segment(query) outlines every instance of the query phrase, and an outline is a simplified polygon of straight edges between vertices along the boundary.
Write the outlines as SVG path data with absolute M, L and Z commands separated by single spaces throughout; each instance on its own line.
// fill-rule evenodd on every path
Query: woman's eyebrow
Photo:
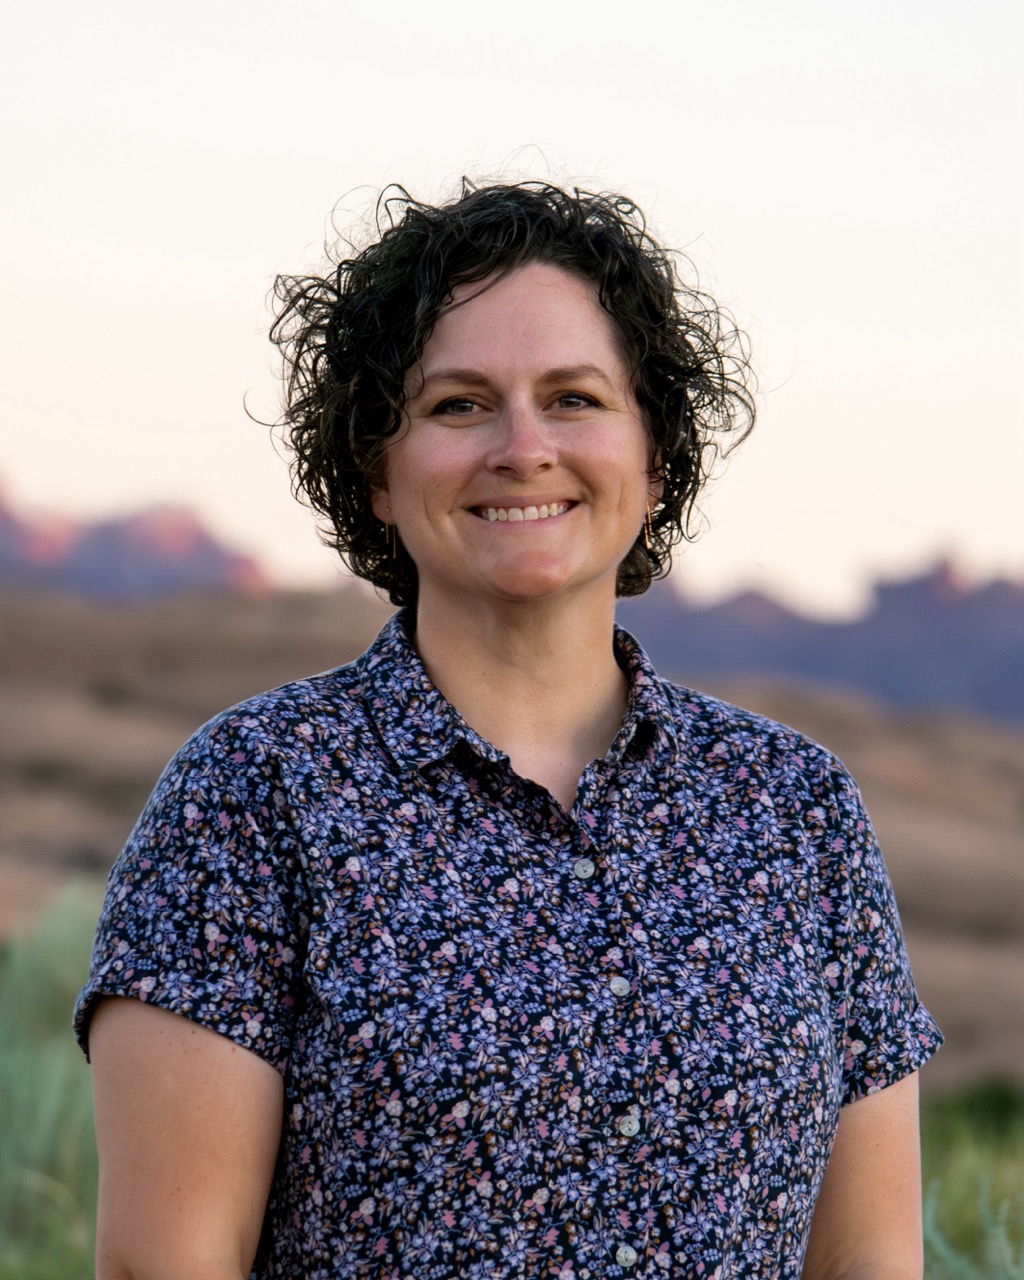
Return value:
M 487 385 L 490 380 L 477 370 L 453 368 L 425 372 L 422 376 L 421 388 L 438 383 L 448 383 L 475 386 Z
M 612 380 L 607 372 L 599 366 L 591 364 L 557 367 L 547 372 L 543 377 L 543 382 L 560 383 L 571 383 L 575 381 L 592 377 L 596 377 L 610 384 Z
M 423 389 L 434 384 L 458 384 L 468 386 L 481 386 L 488 385 L 492 379 L 477 370 L 457 368 L 443 368 L 435 371 L 427 371 L 422 374 L 422 381 L 416 393 L 421 394 Z M 590 377 L 597 377 L 606 382 L 611 383 L 609 375 L 598 366 L 591 364 L 558 367 L 545 371 L 540 378 L 541 383 L 556 383 L 571 382 Z

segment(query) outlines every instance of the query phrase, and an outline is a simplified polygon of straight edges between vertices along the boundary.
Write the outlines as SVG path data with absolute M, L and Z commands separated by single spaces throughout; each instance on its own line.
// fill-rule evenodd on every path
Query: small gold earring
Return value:
M 651 550 L 651 541 L 653 537 L 653 532 L 650 508 L 646 508 L 643 525 L 643 533 L 645 548 Z

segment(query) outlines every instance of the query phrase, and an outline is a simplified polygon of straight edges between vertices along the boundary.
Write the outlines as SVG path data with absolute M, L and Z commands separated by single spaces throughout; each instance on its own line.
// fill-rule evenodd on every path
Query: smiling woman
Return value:
M 569 193 L 541 184 L 474 188 L 467 182 L 459 199 L 437 208 L 415 202 L 400 188 L 384 192 L 379 203 L 380 239 L 352 257 L 342 256 L 325 276 L 279 279 L 280 316 L 271 334 L 285 354 L 288 398 L 282 424 L 294 454 L 295 487 L 327 521 L 324 538 L 344 556 L 353 571 L 387 590 L 394 604 L 416 604 L 417 567 L 369 508 L 370 485 L 352 483 L 359 475 L 376 480 L 385 454 L 404 425 L 412 373 L 440 319 L 517 269 L 545 265 L 589 288 L 589 301 L 595 301 L 646 429 L 662 486 L 661 498 L 619 569 L 617 590 L 622 595 L 639 594 L 669 569 L 671 547 L 687 534 L 695 500 L 720 451 L 743 439 L 754 422 L 752 380 L 742 336 L 712 298 L 679 278 L 669 255 L 648 235 L 641 212 L 624 197 Z M 551 352 L 548 372 L 558 372 Z
M 471 188 L 439 208 L 389 197 L 379 239 L 318 278 L 282 281 L 276 337 L 287 359 L 285 416 L 297 487 L 328 522 L 328 541 L 403 608 L 355 663 L 249 700 L 201 728 L 165 771 L 112 876 L 76 1027 L 93 1060 L 101 1173 L 98 1278 L 364 1277 L 368 1280 L 624 1280 L 628 1277 L 905 1280 L 921 1276 L 915 1073 L 941 1040 L 913 987 L 888 878 L 855 785 L 836 759 L 792 730 L 662 679 L 613 617 L 617 595 L 640 593 L 667 565 L 718 448 L 749 430 L 753 410 L 741 343 L 710 300 L 684 285 L 628 200 L 532 185 Z
M 384 467 L 373 487 L 373 510 L 380 520 L 396 527 L 418 574 L 417 625 L 435 627 L 435 617 L 458 617 L 460 628 L 490 600 L 540 600 L 559 595 L 559 607 L 572 610 L 578 623 L 596 608 L 607 623 L 614 602 L 617 571 L 639 537 L 662 488 L 648 435 L 632 391 L 632 380 L 611 320 L 590 283 L 549 264 L 534 263 L 478 285 L 458 285 L 406 381 L 406 423 L 386 454 Z

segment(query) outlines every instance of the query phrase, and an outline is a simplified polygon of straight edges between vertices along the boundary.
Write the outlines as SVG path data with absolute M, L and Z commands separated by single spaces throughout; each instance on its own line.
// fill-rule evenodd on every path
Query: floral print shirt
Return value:
M 89 978 L 76 1011 L 83 1046 L 92 1002 L 105 993 L 139 998 L 199 1021 L 261 1056 L 285 1078 L 284 1136 L 253 1276 L 294 1280 L 621 1280 L 799 1276 L 813 1208 L 843 1105 L 915 1071 L 942 1039 L 915 995 L 887 874 L 855 785 L 833 756 L 790 729 L 659 679 L 634 639 L 616 632 L 617 655 L 632 684 L 626 718 L 606 757 L 588 765 L 569 813 L 463 721 L 427 678 L 398 614 L 356 663 L 251 699 L 204 726 L 169 765 L 111 875 Z

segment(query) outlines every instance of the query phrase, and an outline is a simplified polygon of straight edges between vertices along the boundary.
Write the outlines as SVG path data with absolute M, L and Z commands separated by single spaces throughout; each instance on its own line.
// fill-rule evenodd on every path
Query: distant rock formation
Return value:
M 658 583 L 644 597 L 619 603 L 619 620 L 643 641 L 659 669 L 686 682 L 721 676 L 780 677 L 867 692 L 894 706 L 905 708 L 944 708 L 969 712 L 1024 727 L 1024 584 L 999 579 L 976 587 L 963 582 L 946 561 L 919 576 L 876 584 L 872 603 L 862 617 L 849 622 L 824 622 L 800 616 L 753 592 L 707 608 L 688 603 L 668 584 Z
M 736 677 L 790 681 L 865 692 L 894 707 L 969 712 L 1024 728 L 1024 582 L 997 580 L 976 587 L 961 580 L 947 561 L 918 576 L 876 584 L 872 602 L 862 616 L 849 622 L 827 622 L 800 616 L 765 596 L 748 592 L 711 607 L 687 602 L 669 583 L 657 583 L 646 595 L 619 603 L 618 617 L 644 644 L 659 669 L 685 683 Z M 30 521 L 20 518 L 0 499 L 0 588 L 47 590 L 103 601 L 153 601 L 200 591 L 248 593 L 270 588 L 256 561 L 223 547 L 186 509 L 159 506 L 122 518 L 84 524 L 56 518 Z
M 0 585 L 17 588 L 70 592 L 92 599 L 114 601 L 151 600 L 192 591 L 221 590 L 248 592 L 267 588 L 266 578 L 255 560 L 228 549 L 208 533 L 192 513 L 182 507 L 158 506 L 128 516 L 95 522 L 77 522 L 51 517 L 34 520 L 21 518 L 0 498 Z

